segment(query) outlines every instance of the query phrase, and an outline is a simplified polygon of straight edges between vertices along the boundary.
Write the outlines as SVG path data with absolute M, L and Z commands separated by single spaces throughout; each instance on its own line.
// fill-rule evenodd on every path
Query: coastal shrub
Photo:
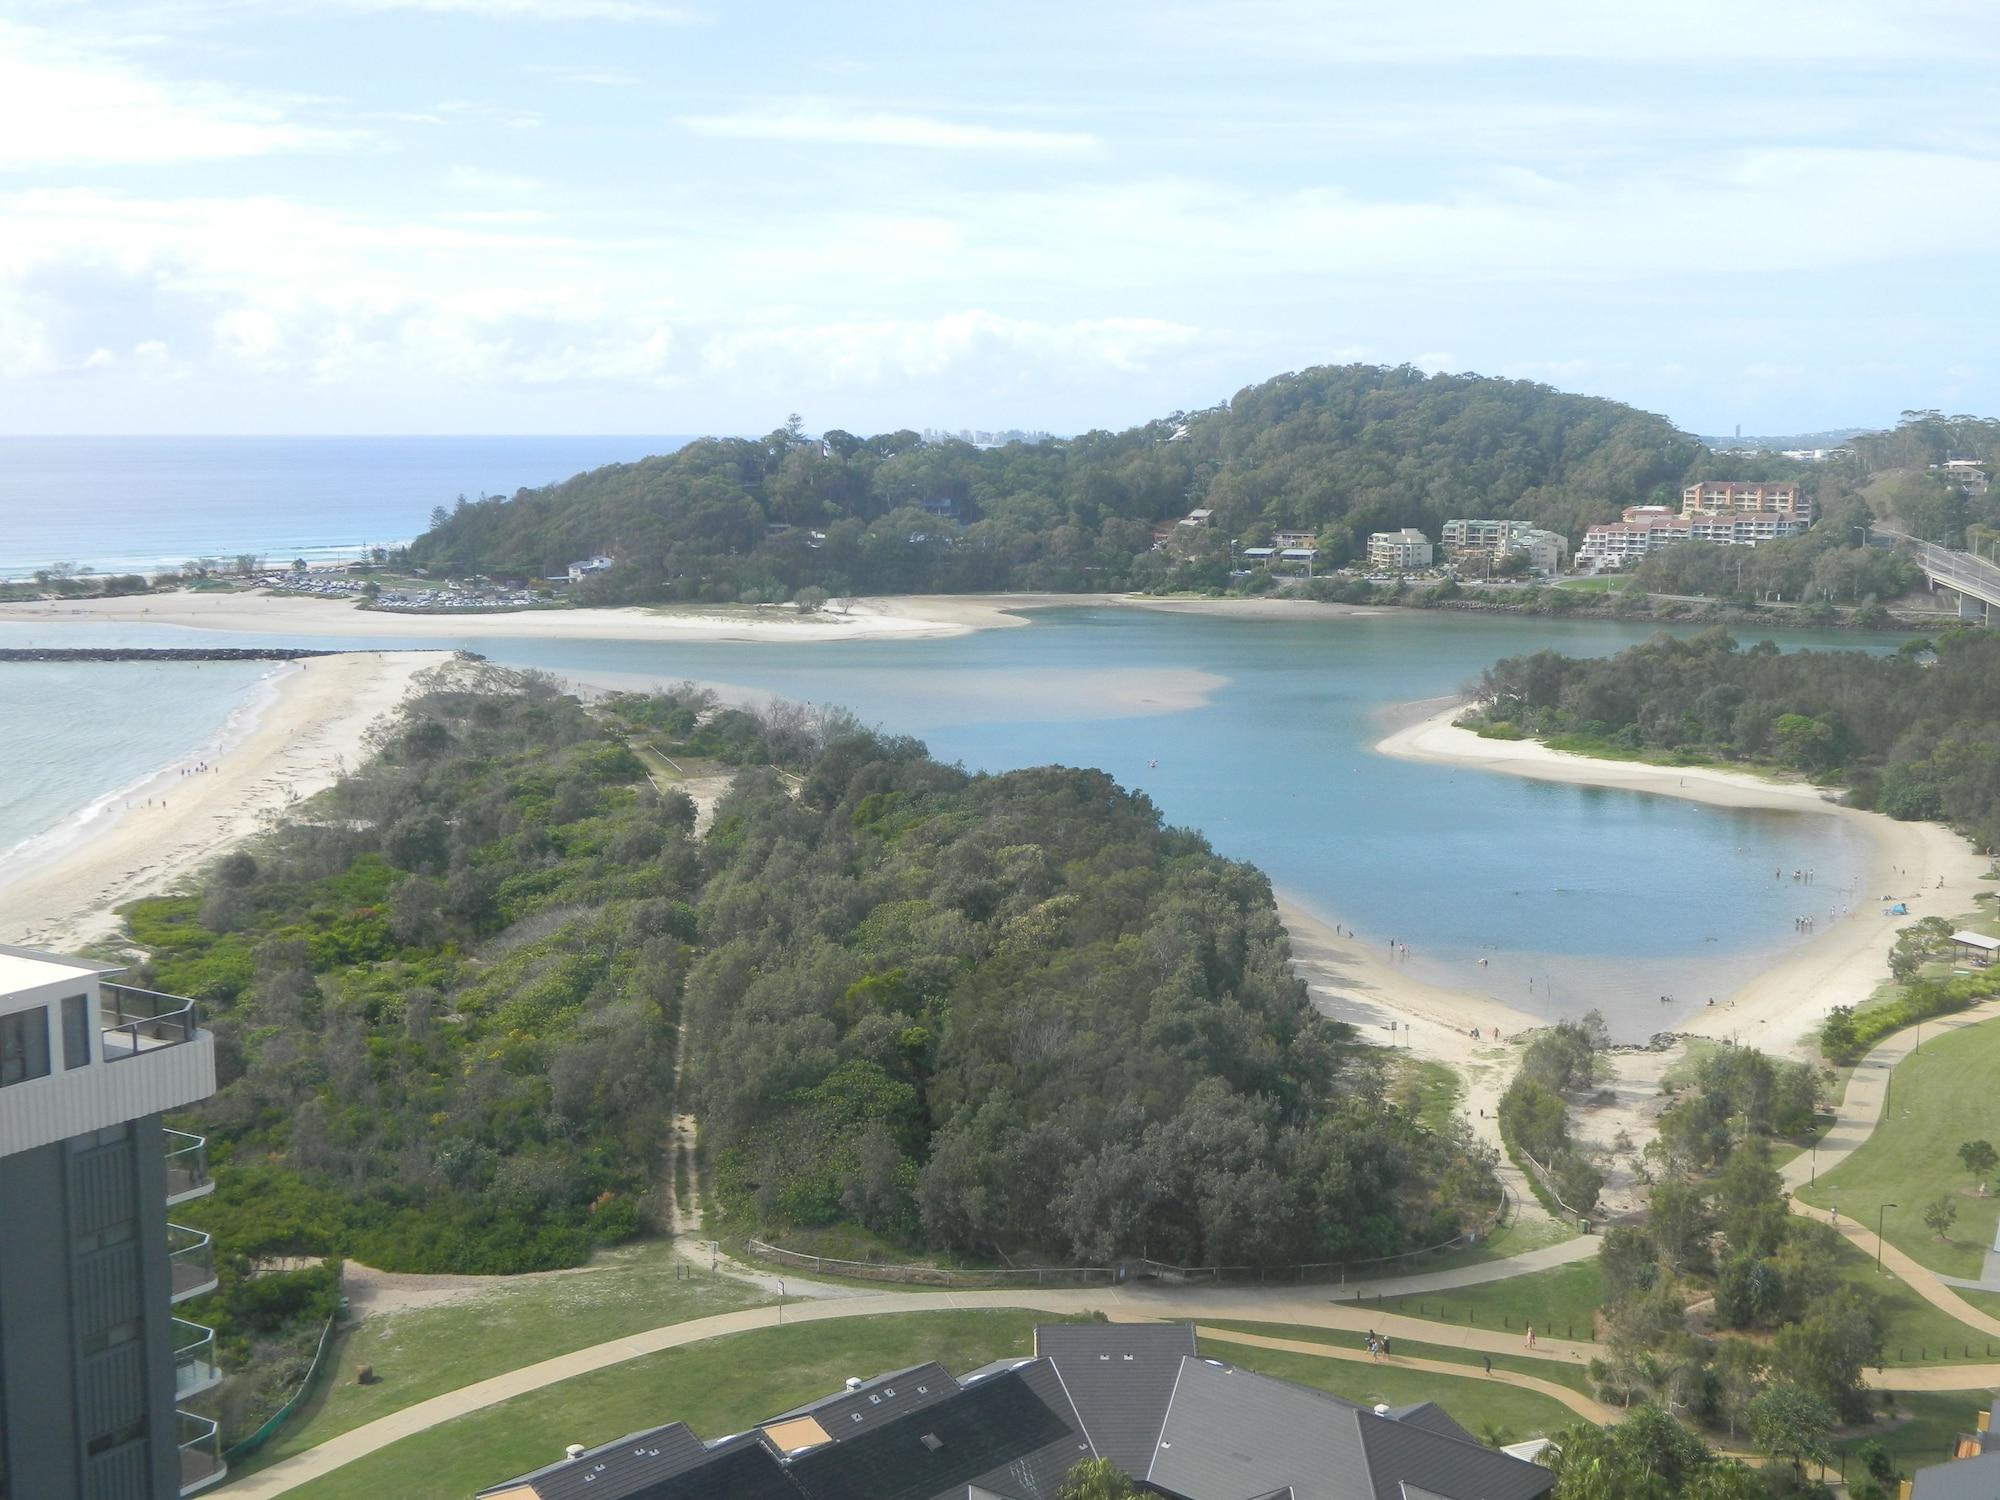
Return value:
M 1989 969 L 1943 979 L 1912 979 L 1892 998 L 1858 1011 L 1850 1007 L 1835 1007 L 1820 1029 L 1820 1046 L 1831 1061 L 1844 1063 L 1856 1060 L 1881 1039 L 1925 1019 L 1960 1011 L 2000 994 L 2000 970 Z
M 217 1042 L 221 1089 L 186 1120 L 209 1137 L 219 1188 L 189 1211 L 229 1255 L 349 1257 L 394 1271 L 509 1272 L 566 1265 L 647 1228 L 668 1189 L 667 1124 L 681 1108 L 698 1114 L 714 1178 L 713 1207 L 734 1230 L 852 1224 L 896 1245 L 1044 1258 L 1150 1255 L 1192 1263 L 1273 1264 L 1385 1255 L 1450 1238 L 1492 1201 L 1491 1161 L 1458 1120 L 1432 1129 L 1396 1101 L 1294 978 L 1268 883 L 1096 772 L 1051 768 L 975 777 L 834 712 L 724 710 L 698 689 L 618 698 L 590 711 L 540 677 L 460 664 L 432 679 L 378 737 L 379 753 L 188 896 L 138 904 L 131 933 L 149 949 L 140 982 L 202 995 Z M 687 798 L 655 792 L 634 750 L 743 765 L 700 839 Z

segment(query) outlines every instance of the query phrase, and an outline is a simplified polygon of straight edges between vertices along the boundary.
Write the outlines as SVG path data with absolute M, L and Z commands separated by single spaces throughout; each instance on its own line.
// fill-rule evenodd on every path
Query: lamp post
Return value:
M 782 1327 L 785 1291 L 783 1278 L 779 1277 L 777 1281 L 779 1300 L 777 1307 L 777 1324 Z
M 1878 1274 L 1882 1269 L 1883 1219 L 1887 1207 L 1899 1207 L 1899 1203 L 1889 1202 L 1879 1205 L 1878 1210 L 1878 1251 L 1877 1264 Z

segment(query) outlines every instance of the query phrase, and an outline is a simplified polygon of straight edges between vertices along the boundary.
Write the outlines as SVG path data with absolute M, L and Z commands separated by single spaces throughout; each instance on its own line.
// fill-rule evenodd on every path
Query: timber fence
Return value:
M 845 1260 L 798 1251 L 752 1238 L 745 1243 L 750 1254 L 758 1260 L 818 1274 L 853 1279 L 962 1289 L 1039 1287 L 1066 1288 L 1121 1285 L 1140 1280 L 1169 1285 L 1338 1284 L 1420 1268 L 1424 1262 L 1479 1243 L 1506 1221 L 1510 1202 L 1504 1187 L 1489 1223 L 1435 1245 L 1390 1256 L 1354 1260 L 1272 1266 L 1185 1266 L 1136 1257 L 1106 1266 L 1044 1266 L 958 1269 L 924 1265 Z

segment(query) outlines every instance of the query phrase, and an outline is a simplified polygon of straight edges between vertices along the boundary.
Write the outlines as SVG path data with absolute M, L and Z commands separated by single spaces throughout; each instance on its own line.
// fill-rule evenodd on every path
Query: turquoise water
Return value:
M 1082 607 L 1034 613 L 1031 625 L 940 640 L 794 645 L 480 640 L 469 644 L 498 661 L 559 671 L 697 680 L 852 709 L 868 722 L 923 738 L 938 755 L 986 772 L 1051 761 L 1100 767 L 1151 797 L 1171 821 L 1200 828 L 1220 852 L 1259 864 L 1293 900 L 1373 941 L 1407 943 L 1413 974 L 1543 1013 L 1575 1013 L 1597 1003 L 1625 1035 L 1648 1033 L 1726 993 L 1794 941 L 1792 918 L 1848 902 L 1867 854 L 1866 841 L 1845 821 L 1811 814 L 1723 810 L 1665 797 L 1576 787 L 1388 759 L 1372 752 L 1394 706 L 1455 693 L 1496 657 L 1547 645 L 1574 654 L 1613 653 L 1650 633 L 1629 625 L 1399 612 L 1341 619 L 1249 620 Z M 59 634 L 80 644 L 188 643 L 199 631 L 71 625 Z M 1841 634 L 1784 636 L 1783 646 L 1881 649 L 1885 642 Z M 1788 876 L 1794 867 L 1817 872 L 1809 903 Z M 1153 712 L 1134 698 L 1189 701 L 1191 706 Z M 55 644 L 55 627 L 36 625 L 37 643 Z
M 215 747 L 228 728 L 231 715 L 254 706 L 260 684 L 274 669 L 267 663 L 139 664 L 7 663 L 0 670 L 0 860 L 47 852 L 47 845 L 77 833 L 129 789 L 160 768 Z

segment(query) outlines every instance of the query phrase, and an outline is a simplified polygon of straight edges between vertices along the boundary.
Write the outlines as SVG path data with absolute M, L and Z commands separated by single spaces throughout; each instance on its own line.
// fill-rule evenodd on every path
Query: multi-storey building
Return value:
M 1376 532 L 1369 536 L 1367 555 L 1370 569 L 1383 571 L 1409 571 L 1432 566 L 1434 549 L 1430 540 L 1422 531 L 1407 527 L 1395 532 Z
M 1621 521 L 1590 526 L 1577 556 L 1578 566 L 1588 570 L 1622 567 L 1663 546 L 1693 540 L 1729 545 L 1752 545 L 1802 533 L 1810 523 L 1793 486 L 1691 486 L 1684 494 L 1682 511 L 1678 516 L 1665 506 L 1627 506 Z M 1793 490 L 1790 501 L 1749 510 L 1710 510 L 1692 503 L 1697 491 L 1742 491 L 1749 488 Z
M 207 1235 L 170 1223 L 169 1209 L 211 1190 L 202 1139 L 162 1127 L 161 1115 L 207 1097 L 216 1087 L 213 1037 L 199 1028 L 193 1003 L 109 982 L 118 969 L 18 948 L 0 947 L 0 1500 L 165 1500 L 194 1493 L 224 1477 L 215 1423 L 185 1410 L 189 1402 L 220 1383 L 211 1331 L 177 1316 L 172 1309 L 217 1285 Z
M 1682 498 L 1682 515 L 1769 512 L 1796 519 L 1801 529 L 1813 519 L 1814 509 L 1811 499 L 1801 494 L 1795 482 L 1745 482 L 1703 481 L 1685 486 Z
M 1474 519 L 1461 518 L 1445 521 L 1442 531 L 1442 544 L 1448 553 L 1457 557 L 1481 555 L 1497 557 L 1514 552 L 1521 552 L 1535 571 L 1551 573 L 1559 571 L 1568 554 L 1568 540 L 1557 533 L 1536 527 L 1524 520 Z

